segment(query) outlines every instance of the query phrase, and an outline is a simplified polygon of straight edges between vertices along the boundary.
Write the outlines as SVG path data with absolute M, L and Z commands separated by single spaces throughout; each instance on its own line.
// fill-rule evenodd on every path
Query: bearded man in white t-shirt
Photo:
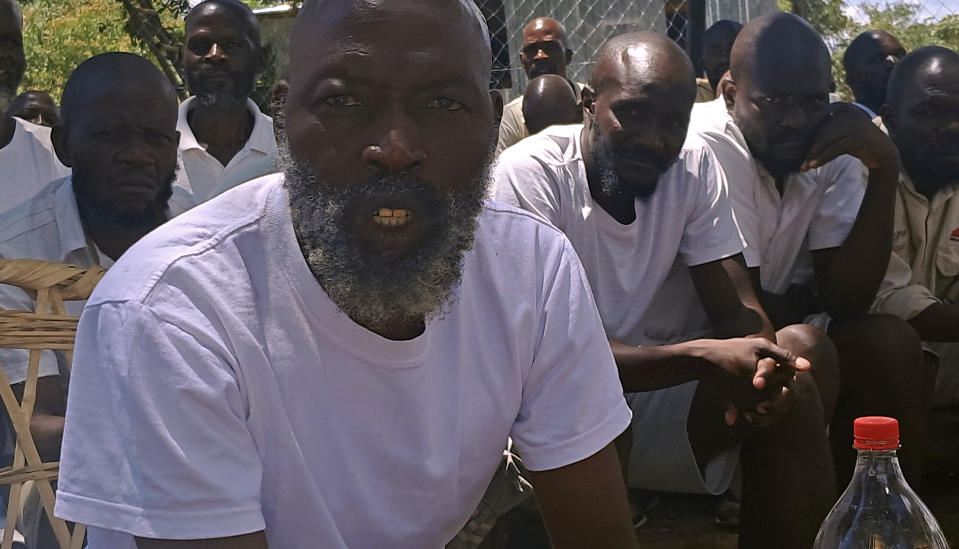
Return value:
M 831 346 L 823 333 L 808 326 L 793 326 L 774 334 L 750 285 L 742 257 L 743 245 L 729 205 L 723 173 L 710 149 L 697 139 L 685 140 L 689 114 L 696 93 L 692 64 L 675 42 L 654 33 L 636 33 L 615 37 L 600 50 L 584 99 L 586 124 L 550 128 L 503 152 L 494 171 L 495 196 L 543 216 L 569 237 L 585 268 L 634 413 L 630 484 L 649 489 L 722 493 L 730 483 L 740 444 L 744 483 L 741 547 L 808 547 L 835 496 L 824 426 L 824 408 L 831 406 Z M 697 340 L 670 345 L 644 346 L 644 317 L 653 297 L 678 260 L 687 267 L 717 337 L 759 336 L 725 340 Z M 774 340 L 817 365 L 816 380 L 809 374 L 809 363 L 772 344 Z
M 584 273 L 569 242 L 553 227 L 526 212 L 485 201 L 495 133 L 494 93 L 488 90 L 492 57 L 486 24 L 473 1 L 383 0 L 316 0 L 305 4 L 292 31 L 288 95 L 278 129 L 285 172 L 249 182 L 182 215 L 131 248 L 99 284 L 80 320 L 63 447 L 57 513 L 90 526 L 90 547 L 157 549 L 439 548 L 466 523 L 498 465 L 509 436 L 524 456 L 556 546 L 636 547 L 613 440 L 629 425 L 630 414 Z

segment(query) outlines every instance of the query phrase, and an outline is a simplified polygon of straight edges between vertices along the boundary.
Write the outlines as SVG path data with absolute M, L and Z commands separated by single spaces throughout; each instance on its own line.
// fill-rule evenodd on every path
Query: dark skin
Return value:
M 776 179 L 778 189 L 783 193 L 786 177 L 792 172 L 817 168 L 845 153 L 859 158 L 869 170 L 869 183 L 859 214 L 844 244 L 838 248 L 812 252 L 823 307 L 836 321 L 863 316 L 870 306 L 884 274 L 891 249 L 892 211 L 899 168 L 899 157 L 892 142 L 854 107 L 846 104 L 829 105 L 828 97 L 831 81 L 829 60 L 821 40 L 804 26 L 773 22 L 771 31 L 754 27 L 749 36 L 740 35 L 734 50 L 732 81 L 726 86 L 726 104 L 742 132 L 753 155 Z M 786 55 L 788 51 L 817 51 L 823 55 Z M 790 42 L 777 45 L 770 41 L 774 34 Z M 777 303 L 769 308 L 780 310 L 787 304 Z M 749 44 L 757 45 L 756 53 L 750 53 Z M 764 295 L 771 303 L 777 297 Z
M 571 124 L 582 122 L 582 110 L 575 92 L 573 88 L 567 80 L 557 75 L 543 75 L 530 81 L 523 96 L 523 115 L 527 128 L 532 135 L 552 125 Z
M 897 88 L 890 98 L 890 103 L 882 108 L 883 118 L 902 155 L 904 167 L 916 189 L 930 200 L 940 191 L 955 184 L 959 168 L 959 55 L 947 50 L 924 48 L 915 52 L 921 61 L 911 63 L 907 73 L 902 74 L 893 85 Z M 934 303 L 909 320 L 923 341 L 959 341 L 959 306 L 947 303 Z
M 88 100 L 76 106 L 68 124 L 61 124 L 53 130 L 52 139 L 60 159 L 66 165 L 96 176 L 96 195 L 108 198 L 117 209 L 138 209 L 155 199 L 165 177 L 171 175 L 176 162 L 176 96 L 171 86 L 155 68 L 150 71 L 134 65 L 124 77 L 123 84 L 106 76 L 99 86 L 90 86 Z M 65 397 L 59 376 L 49 376 L 38 379 L 36 404 L 31 423 L 31 429 L 41 457 L 46 461 L 58 461 L 64 423 Z M 103 252 L 115 260 L 148 230 L 132 231 L 115 230 L 106 232 L 89 230 L 88 235 Z M 22 398 L 24 383 L 11 386 L 18 398 Z
M 539 17 L 528 23 L 523 32 L 523 42 L 520 59 L 526 73 L 530 79 L 546 74 L 555 74 L 566 78 L 566 68 L 572 60 L 573 52 L 569 47 L 566 31 L 562 24 L 555 20 L 547 17 Z
M 291 39 L 290 87 L 286 102 L 288 139 L 293 153 L 331 184 L 347 186 L 359 183 L 378 173 L 413 172 L 445 193 L 466 182 L 484 166 L 497 116 L 495 96 L 488 91 L 491 58 L 488 41 L 473 18 L 456 2 L 438 4 L 425 0 L 365 4 L 361 15 L 355 3 L 343 0 L 310 4 L 300 14 Z M 582 547 L 585 539 L 595 546 L 618 548 L 635 547 L 623 482 L 612 444 L 593 456 L 559 469 L 537 472 L 533 480 L 554 547 Z M 359 243 L 383 254 L 405 254 L 419 246 L 429 225 L 428 212 L 413 215 L 422 224 L 405 233 L 379 234 L 365 215 L 354 223 Z M 136 540 L 140 549 L 264 549 L 268 546 L 262 532 L 243 537 L 201 541 Z M 424 319 L 411 322 L 390 322 L 367 328 L 389 339 L 406 339 L 422 333 Z M 376 199 L 385 207 L 404 198 L 386 196 Z M 349 35 L 351 48 L 344 50 L 338 39 Z M 419 205 L 410 200 L 402 206 L 416 211 Z
M 188 116 L 188 122 L 198 141 L 206 147 L 207 152 L 225 166 L 243 147 L 252 133 L 254 120 L 244 100 L 253 90 L 256 74 L 261 73 L 265 64 L 265 56 L 245 14 L 240 8 L 209 2 L 197 7 L 188 16 L 182 58 L 192 92 L 195 96 L 203 90 L 217 90 L 232 97 L 244 99 L 221 101 L 213 105 L 195 103 Z
M 59 109 L 53 99 L 46 92 L 31 90 L 21 94 L 15 99 L 8 112 L 9 116 L 15 116 L 33 123 L 50 127 L 54 126 L 60 122 Z
M 16 93 L 25 72 L 26 62 L 23 45 L 21 23 L 20 19 L 14 11 L 12 3 L 8 0 L 0 0 L 0 87 L 7 90 L 11 97 Z M 5 147 L 12 139 L 15 129 L 15 122 L 5 115 L 0 123 L 0 148 Z M 9 106 L 0 98 L 0 112 L 5 112 Z
M 868 107 L 874 112 L 878 113 L 881 107 L 885 103 L 887 86 L 891 72 L 900 59 L 906 55 L 906 50 L 894 36 L 882 30 L 868 30 L 856 37 L 847 49 L 843 59 L 847 84 L 853 92 L 857 102 Z
M 740 23 L 728 20 L 723 20 L 716 23 L 706 30 L 703 36 L 703 52 L 702 65 L 707 78 L 713 90 L 718 90 L 719 81 L 725 72 L 729 70 L 730 53 L 735 39 L 742 27 Z
M 584 93 L 584 108 L 588 118 L 582 137 L 587 176 L 593 199 L 608 213 L 623 225 L 631 223 L 636 219 L 635 196 L 630 190 L 654 185 L 663 173 L 662 166 L 647 164 L 642 160 L 645 156 L 676 159 L 685 139 L 691 105 L 695 96 L 691 65 L 674 45 L 650 34 L 638 34 L 616 39 L 606 46 L 595 67 L 590 86 Z M 734 421 L 739 411 L 751 411 L 762 401 L 771 398 L 793 376 L 787 367 L 774 374 L 776 360 L 762 360 L 773 355 L 784 363 L 795 366 L 795 361 L 784 351 L 764 342 L 746 340 L 729 345 L 705 341 L 658 347 L 637 347 L 612 343 L 624 388 L 629 392 L 653 390 L 715 375 L 717 380 L 736 379 L 738 383 L 728 384 L 729 420 Z M 719 337 L 760 335 L 774 341 L 775 336 L 753 292 L 740 255 L 730 258 L 689 268 L 700 297 Z M 601 190 L 600 178 L 593 154 L 593 126 L 598 127 L 606 149 L 614 151 L 634 151 L 635 161 L 626 158 L 614 165 L 621 182 L 621 193 L 612 196 Z

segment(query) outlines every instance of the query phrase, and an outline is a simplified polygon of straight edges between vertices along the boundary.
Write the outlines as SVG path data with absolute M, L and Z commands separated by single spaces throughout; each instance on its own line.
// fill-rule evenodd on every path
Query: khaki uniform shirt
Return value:
M 903 174 L 900 179 L 895 209 L 893 249 L 888 270 L 879 290 L 874 307 L 875 312 L 889 313 L 909 320 L 934 303 L 942 301 L 953 303 L 959 302 L 959 285 L 956 280 L 959 273 L 959 198 L 953 199 L 957 189 L 951 188 L 940 190 L 931 201 L 917 191 L 908 176 Z
M 697 92 L 695 103 L 704 103 L 712 101 L 716 99 L 716 94 L 707 78 L 696 78 Z

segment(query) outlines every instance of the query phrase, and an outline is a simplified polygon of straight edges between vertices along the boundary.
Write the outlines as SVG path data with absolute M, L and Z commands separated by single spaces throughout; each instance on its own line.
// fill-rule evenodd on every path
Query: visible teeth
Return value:
M 398 209 L 380 208 L 373 213 L 374 217 L 385 218 L 403 218 L 411 215 L 411 211 L 407 209 Z
M 387 226 L 403 226 L 411 220 L 412 216 L 408 214 L 397 216 L 395 213 L 392 217 L 388 216 L 378 215 L 373 216 L 374 222 L 380 225 Z

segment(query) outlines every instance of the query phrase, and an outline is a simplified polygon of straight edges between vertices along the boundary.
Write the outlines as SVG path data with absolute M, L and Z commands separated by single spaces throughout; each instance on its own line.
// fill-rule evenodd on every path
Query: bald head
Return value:
M 582 114 L 577 96 L 573 87 L 566 79 L 556 75 L 544 75 L 531 80 L 524 93 L 522 109 L 526 126 L 531 134 L 535 134 L 552 125 L 572 124 L 582 122 Z
M 194 20 L 203 15 L 217 11 L 223 11 L 231 13 L 239 20 L 243 22 L 243 30 L 252 41 L 259 47 L 260 45 L 260 39 L 259 22 L 252 10 L 246 4 L 236 0 L 205 0 L 192 8 L 185 18 L 185 26 L 189 30 Z
M 731 81 L 725 88 L 724 96 L 734 121 L 742 132 L 753 155 L 773 176 L 779 178 L 798 171 L 811 145 L 815 130 L 828 113 L 828 96 L 833 84 L 831 73 L 831 60 L 825 44 L 815 30 L 804 20 L 792 14 L 776 13 L 755 19 L 744 26 L 733 45 L 730 67 Z
M 622 86 L 633 89 L 646 86 L 675 89 L 680 95 L 675 99 L 681 103 L 688 97 L 690 106 L 696 96 L 694 67 L 685 52 L 672 40 L 665 36 L 652 32 L 636 32 L 617 36 L 608 41 L 597 53 L 590 83 L 597 95 L 601 95 L 605 87 L 612 85 Z
M 800 17 L 788 13 L 779 12 L 754 19 L 745 25 L 737 37 L 731 52 L 730 65 L 731 78 L 736 82 L 749 81 L 777 87 L 787 87 L 793 85 L 798 74 L 814 73 L 818 80 L 826 81 L 827 93 L 831 82 L 831 61 L 827 47 L 815 29 Z
M 869 30 L 862 33 L 851 42 L 844 54 L 843 61 L 846 83 L 854 94 L 856 101 L 877 112 L 885 100 L 889 77 L 894 67 L 906 53 L 905 49 L 895 37 L 887 32 L 879 30 Z
M 886 104 L 882 109 L 883 120 L 899 150 L 905 170 L 909 173 L 917 190 L 931 197 L 939 189 L 959 183 L 959 54 L 946 48 L 935 46 L 926 46 L 909 53 L 897 64 L 890 77 Z
M 565 78 L 568 65 L 571 61 L 573 53 L 569 46 L 568 36 L 563 25 L 554 19 L 547 17 L 539 17 L 534 19 L 524 27 L 522 47 L 520 58 L 527 76 L 531 79 L 547 74 L 559 75 Z
M 172 85 L 156 66 L 140 56 L 127 53 L 111 52 L 94 56 L 80 64 L 73 72 L 65 85 L 61 102 L 61 116 L 65 125 L 69 125 L 72 119 L 79 113 L 87 111 L 90 103 L 97 101 L 107 94 L 122 94 L 141 95 L 147 90 L 153 90 L 162 100 L 155 106 L 156 110 L 172 109 L 175 115 L 177 104 L 176 92 Z
M 390 21 L 392 25 L 402 25 L 407 28 L 415 26 L 424 29 L 429 29 L 437 44 L 450 48 L 456 47 L 468 56 L 462 61 L 475 67 L 487 86 L 492 68 L 492 48 L 486 20 L 474 2 L 470 0 L 456 0 L 438 3 L 427 0 L 307 0 L 297 17 L 291 35 L 291 59 L 290 78 L 295 79 L 296 66 L 306 57 L 320 53 L 312 49 L 322 42 L 325 52 L 350 48 L 350 38 L 335 31 L 346 25 L 376 24 L 383 21 Z
M 13 21 L 15 21 L 17 25 L 22 31 L 23 19 L 21 6 L 17 0 L 0 0 L 0 19 L 8 18 Z

